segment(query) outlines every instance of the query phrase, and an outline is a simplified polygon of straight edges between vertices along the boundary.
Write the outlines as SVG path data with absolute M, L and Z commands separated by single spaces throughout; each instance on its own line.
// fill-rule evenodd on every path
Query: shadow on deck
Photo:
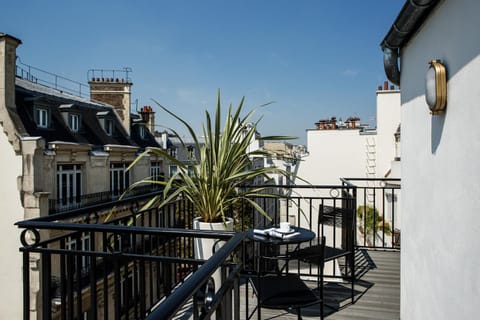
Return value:
M 357 279 L 355 285 L 355 304 L 350 303 L 350 285 L 346 283 L 325 283 L 325 319 L 360 320 L 400 320 L 400 252 L 374 251 L 359 249 L 356 253 L 356 269 Z M 294 311 L 262 309 L 262 319 L 298 319 Z M 319 305 L 314 305 L 309 308 L 302 308 L 302 319 L 319 319 Z M 245 290 L 241 288 L 241 319 L 245 319 Z M 256 298 L 249 289 L 249 310 L 254 310 Z M 258 319 L 255 313 L 250 319 Z

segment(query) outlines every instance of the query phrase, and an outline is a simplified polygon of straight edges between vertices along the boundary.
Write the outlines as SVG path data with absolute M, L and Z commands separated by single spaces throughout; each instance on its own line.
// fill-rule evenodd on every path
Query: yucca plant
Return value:
M 176 114 L 154 101 L 161 108 L 180 122 L 188 131 L 191 138 L 200 154 L 197 166 L 189 169 L 187 164 L 181 162 L 171 156 L 164 150 L 157 148 L 149 149 L 139 155 L 129 168 L 149 153 L 158 154 L 178 166 L 177 172 L 166 181 L 156 181 L 150 178 L 146 178 L 133 184 L 131 188 L 146 183 L 163 185 L 164 189 L 162 194 L 150 200 L 144 207 L 161 207 L 177 199 L 181 196 L 191 203 L 203 222 L 225 222 L 227 213 L 237 204 L 243 201 L 247 202 L 261 213 L 268 217 L 266 213 L 253 199 L 257 196 L 276 198 L 277 194 L 269 192 L 269 188 L 264 185 L 250 188 L 242 188 L 242 186 L 251 184 L 255 178 L 261 177 L 265 181 L 269 180 L 268 174 L 280 174 L 289 177 L 293 174 L 279 168 L 267 167 L 253 168 L 252 163 L 253 158 L 272 156 L 269 152 L 262 150 L 250 150 L 249 146 L 255 137 L 257 126 L 260 121 L 252 122 L 256 108 L 249 112 L 245 117 L 241 116 L 244 100 L 244 96 L 235 110 L 230 104 L 222 127 L 220 95 L 218 91 L 216 110 L 213 119 L 207 110 L 203 128 L 203 144 L 190 125 Z M 262 140 L 285 140 L 294 138 L 285 136 L 269 136 L 258 138 Z M 185 142 L 175 130 L 171 130 L 180 141 L 182 147 L 186 148 Z

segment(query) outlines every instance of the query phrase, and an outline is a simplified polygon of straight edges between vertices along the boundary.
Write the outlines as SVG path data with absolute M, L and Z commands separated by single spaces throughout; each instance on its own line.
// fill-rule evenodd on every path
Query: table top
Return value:
M 263 230 L 272 228 L 272 226 L 266 227 L 258 227 L 247 230 L 247 238 L 248 238 L 254 241 L 260 242 L 264 244 L 279 245 L 296 244 L 312 240 L 315 236 L 315 233 L 308 229 L 300 227 L 292 226 L 293 231 L 294 235 L 286 234 L 283 238 L 271 236 L 265 236 L 255 233 L 254 230 Z

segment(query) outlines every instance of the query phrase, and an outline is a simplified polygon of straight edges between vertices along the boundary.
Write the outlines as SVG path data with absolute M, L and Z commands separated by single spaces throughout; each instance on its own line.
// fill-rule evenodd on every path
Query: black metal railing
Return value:
M 340 185 L 314 185 L 290 186 L 272 186 L 271 190 L 278 194 L 277 198 L 257 196 L 255 200 L 258 206 L 262 207 L 269 217 L 268 219 L 252 206 L 242 206 L 241 224 L 241 230 L 246 230 L 253 227 L 260 226 L 278 225 L 280 221 L 288 221 L 292 225 L 305 228 L 315 232 L 316 238 L 307 243 L 303 243 L 302 246 L 317 246 L 322 237 L 326 237 L 328 246 L 342 250 L 346 253 L 342 257 L 331 262 L 324 275 L 327 278 L 340 278 L 353 282 L 354 272 L 354 262 L 355 234 L 354 222 L 356 198 L 356 187 Z M 249 273 L 261 269 L 278 268 L 277 264 L 272 266 L 267 265 L 257 266 L 255 256 L 259 254 L 254 242 L 245 243 L 244 257 L 245 271 Z M 281 267 L 288 271 L 295 271 L 304 276 L 313 277 L 317 275 L 318 269 L 314 266 L 307 266 L 297 261 L 292 261 Z M 297 248 L 296 246 L 287 246 L 280 248 L 270 248 L 279 252 L 260 253 L 274 256 L 285 253 L 279 250 L 291 251 Z
M 392 178 L 388 179 L 366 178 L 345 178 L 341 179 L 344 186 L 355 188 L 356 192 L 356 245 L 359 247 L 382 249 L 400 249 L 401 241 L 401 217 L 399 214 L 401 191 L 401 180 Z
M 172 319 L 177 313 L 182 308 L 193 298 L 193 319 L 209 319 L 215 311 L 216 317 L 222 319 L 239 319 L 240 313 L 240 293 L 239 289 L 240 281 L 240 275 L 242 268 L 242 262 L 238 259 L 227 264 L 227 259 L 231 258 L 233 253 L 238 252 L 246 234 L 241 231 L 225 244 L 203 265 L 196 271 L 164 301 L 146 318 L 149 320 Z M 215 271 L 220 269 L 222 284 L 218 289 L 208 290 L 209 280 Z
M 227 252 L 218 251 L 208 268 L 199 268 L 205 261 L 193 258 L 194 238 L 212 238 L 228 242 L 236 233 L 191 230 L 195 209 L 182 198 L 162 208 L 138 211 L 139 205 L 153 195 L 148 193 L 129 198 L 90 206 L 16 223 L 23 230 L 21 238 L 24 263 L 24 305 L 25 319 L 29 319 L 31 284 L 38 277 L 40 284 L 40 313 L 43 319 L 68 319 L 86 316 L 90 319 L 160 319 L 156 315 L 171 315 L 190 298 L 185 292 L 189 292 L 193 302 L 193 312 L 196 318 L 208 317 L 212 312 L 231 312 L 230 297 L 232 288 L 237 298 L 238 272 L 257 271 L 255 245 L 252 241 L 242 241 L 242 251 L 235 253 L 235 263 L 223 259 L 231 254 L 230 249 L 238 246 L 238 236 Z M 276 198 L 258 195 L 255 199 L 257 207 L 245 202 L 233 207 L 229 214 L 235 221 L 235 231 L 239 234 L 255 226 L 276 225 L 282 220 L 314 231 L 318 237 L 305 245 L 315 245 L 316 239 L 326 236 L 328 246 L 345 250 L 348 254 L 332 262 L 332 267 L 325 272 L 325 277 L 353 280 L 355 275 L 354 250 L 357 246 L 390 249 L 398 249 L 400 244 L 395 241 L 398 227 L 399 180 L 368 180 L 369 185 L 362 179 L 342 179 L 342 185 L 326 186 L 271 186 L 271 191 L 279 194 Z M 202 304 L 197 292 L 205 292 L 200 271 L 208 273 L 218 266 L 222 267 L 225 284 L 209 302 Z M 317 268 L 293 262 L 282 267 L 307 276 L 316 276 Z M 105 212 L 111 212 L 114 207 L 122 212 L 105 220 Z M 370 244 L 361 232 L 371 231 L 375 236 Z M 176 294 L 173 298 L 166 298 L 181 288 L 196 288 Z M 268 216 L 261 215 L 258 206 L 262 207 Z M 389 238 L 387 226 L 394 230 Z M 292 250 L 288 246 L 280 250 Z
M 160 210 L 153 209 L 110 220 L 105 223 L 94 223 L 95 219 L 84 219 L 92 223 L 72 223 L 65 219 L 59 220 L 60 214 L 55 215 L 55 220 L 46 221 L 45 217 L 17 223 L 23 230 L 21 236 L 24 265 L 24 318 L 29 319 L 31 280 L 39 279 L 41 289 L 38 296 L 41 300 L 39 313 L 42 319 L 69 319 L 85 317 L 89 319 L 144 319 L 162 299 L 171 294 L 188 275 L 205 262 L 193 257 L 193 239 L 198 238 L 207 238 L 227 240 L 233 236 L 233 232 L 219 232 L 191 230 L 191 223 L 185 223 L 192 220 L 191 211 L 181 200 Z M 30 262 L 35 260 L 41 268 L 30 268 Z M 79 214 L 77 219 L 86 215 Z
M 49 214 L 52 214 L 70 211 L 76 209 L 94 205 L 106 202 L 110 202 L 119 199 L 120 195 L 122 195 L 124 190 L 115 190 L 111 191 L 107 191 L 88 194 L 77 196 L 65 197 L 61 199 L 49 199 Z M 159 192 L 160 188 L 155 185 L 145 185 L 133 189 L 122 197 L 127 198 L 147 193 L 155 192 Z
M 56 74 L 31 66 L 24 63 L 18 58 L 16 68 L 16 76 L 31 82 L 40 84 L 57 90 L 60 92 L 64 92 L 83 98 L 89 98 L 90 93 L 89 86 L 85 84 L 78 82 Z

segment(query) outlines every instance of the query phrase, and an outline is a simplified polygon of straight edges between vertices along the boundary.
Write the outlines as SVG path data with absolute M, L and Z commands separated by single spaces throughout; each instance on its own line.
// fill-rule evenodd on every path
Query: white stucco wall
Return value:
M 360 135 L 358 130 L 308 130 L 307 135 L 307 142 L 309 155 L 299 163 L 298 176 L 307 180 L 312 184 L 317 185 L 336 185 L 340 184 L 339 177 L 365 177 L 366 168 L 366 138 L 375 139 L 375 135 Z M 298 180 L 297 184 L 302 184 Z
M 480 44 L 478 40 L 480 1 L 458 0 L 442 2 L 431 15 L 421 30 L 402 51 L 401 75 L 402 125 L 402 202 L 401 297 L 401 316 L 402 320 L 417 319 L 478 319 L 480 295 L 480 221 L 479 217 L 480 203 L 480 168 L 478 161 L 480 154 L 480 127 L 477 122 L 480 117 L 480 87 L 477 79 L 480 74 Z M 444 61 L 448 71 L 447 110 L 445 114 L 437 116 L 430 115 L 424 96 L 424 80 L 428 61 L 439 58 Z
M 21 157 L 15 155 L 13 148 L 7 139 L 0 125 L 0 155 L 1 159 L 0 174 L 2 181 L 0 184 L 0 234 L 2 235 L 0 243 L 0 250 L 2 262 L 0 264 L 0 282 L 1 286 L 0 291 L 0 318 L 5 319 L 21 319 L 23 315 L 22 256 L 19 250 L 20 244 L 20 233 L 18 228 L 14 226 L 15 222 L 23 220 L 23 209 L 21 205 L 19 192 L 17 188 L 17 177 L 21 176 L 22 170 L 21 166 L 22 162 Z
M 400 123 L 400 90 L 379 90 L 377 93 L 377 136 L 376 140 L 377 146 L 376 173 L 378 178 L 383 178 L 391 168 L 391 162 L 395 156 L 395 139 L 394 135 Z M 390 177 L 394 177 L 391 174 Z M 400 178 L 398 175 L 396 178 Z

